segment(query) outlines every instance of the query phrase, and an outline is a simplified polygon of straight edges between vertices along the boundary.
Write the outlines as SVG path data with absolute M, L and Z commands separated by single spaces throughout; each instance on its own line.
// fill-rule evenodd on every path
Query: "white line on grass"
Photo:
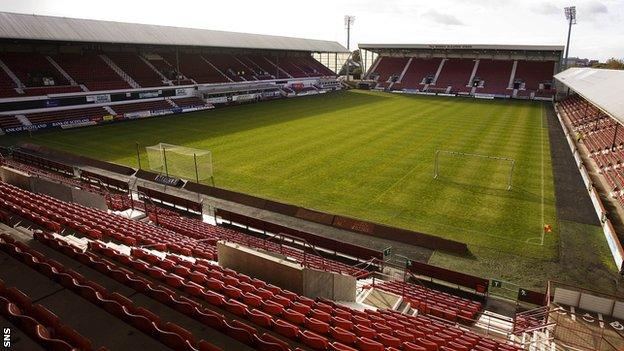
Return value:
M 540 117 L 541 125 L 540 129 L 541 135 L 541 222 L 540 226 L 541 236 L 541 245 L 544 245 L 544 237 L 545 233 L 542 227 L 545 223 L 544 222 L 545 218 L 544 209 L 544 154 L 544 138 L 543 134 L 544 134 L 543 128 L 544 114 L 544 106 L 542 102 L 541 108 L 542 112 Z
M 539 244 L 535 244 L 537 245 L 544 246 L 545 234 L 544 228 L 545 222 L 544 187 L 545 186 L 544 173 L 544 130 L 543 123 L 545 115 L 544 112 L 544 104 L 541 105 L 540 126 L 541 155 L 541 222 L 539 226 L 540 234 L 538 237 L 532 237 L 525 240 L 526 243 L 531 243 L 535 240 L 539 240 Z

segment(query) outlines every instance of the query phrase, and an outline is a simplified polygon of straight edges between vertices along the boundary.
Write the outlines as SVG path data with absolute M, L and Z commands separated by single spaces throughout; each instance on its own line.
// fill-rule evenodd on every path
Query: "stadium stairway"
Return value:
M 82 55 L 78 54 L 60 54 L 53 57 L 54 61 L 58 63 L 78 84 L 83 84 L 91 91 L 102 90 L 125 89 L 132 87 L 123 79 L 97 54 L 91 53 Z
M 474 320 L 482 309 L 481 303 L 464 298 L 435 290 L 419 285 L 397 281 L 386 281 L 379 283 L 374 283 L 373 288 L 391 293 L 400 296 L 414 308 L 419 310 L 420 313 L 430 314 L 453 322 L 458 321 L 468 324 Z
M 59 317 L 62 322 L 74 328 L 93 344 L 102 345 L 111 350 L 123 350 L 150 349 L 157 350 L 182 349 L 175 346 L 177 329 L 173 324 L 162 323 L 145 326 L 147 330 L 151 328 L 153 333 L 140 332 L 141 319 L 139 315 L 158 315 L 161 321 L 165 320 L 165 313 L 156 314 L 143 306 L 128 299 L 130 290 L 107 278 L 100 273 L 85 267 L 54 252 L 35 242 L 29 242 L 36 250 L 3 233 L 0 237 L 0 247 L 2 251 L 3 267 L 10 268 L 2 271 L 2 278 L 6 285 L 17 286 L 28 295 L 30 299 L 46 307 Z M 140 296 L 132 296 L 137 302 Z M 89 351 L 92 347 L 81 347 Z M 215 347 L 205 348 L 209 350 Z
M 127 83 L 131 87 L 135 89 L 141 87 L 132 77 L 110 59 L 107 55 L 103 54 L 99 55 L 105 63 Z

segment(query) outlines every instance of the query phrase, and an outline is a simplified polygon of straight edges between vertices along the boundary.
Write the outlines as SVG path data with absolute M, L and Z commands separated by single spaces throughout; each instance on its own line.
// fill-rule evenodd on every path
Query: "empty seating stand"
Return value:
M 289 57 L 280 57 L 279 60 L 273 61 L 294 78 L 298 78 L 309 77 L 310 75 L 305 68 L 298 59 Z
M 39 87 L 44 86 L 43 79 L 48 78 L 53 80 L 54 85 L 69 85 L 67 79 L 61 75 L 55 67 L 47 60 L 45 56 L 39 53 L 31 52 L 5 52 L 0 54 L 0 58 L 19 79 L 27 87 Z
M 188 53 L 158 52 L 150 54 L 135 52 L 95 52 L 55 54 L 50 56 L 77 84 L 71 86 L 68 78 L 50 62 L 45 54 L 26 52 L 2 52 L 0 58 L 26 87 L 18 88 L 17 84 L 4 71 L 0 69 L 0 98 L 83 92 L 83 87 L 91 91 L 130 89 L 130 84 L 122 77 L 129 77 L 141 87 L 156 87 L 174 84 L 183 85 L 240 82 L 292 77 L 297 78 L 331 76 L 335 78 L 336 74 L 309 55 L 294 54 L 290 56 L 236 54 L 222 53 Z M 115 72 L 101 56 L 110 59 L 122 72 Z
M 478 68 L 475 75 L 475 79 L 478 78 L 484 83 L 478 86 L 475 93 L 493 94 L 500 95 L 511 95 L 512 90 L 508 89 L 510 77 L 513 65 L 513 61 L 509 60 L 495 60 L 481 59 L 479 62 Z
M 179 67 L 180 72 L 188 78 L 194 80 L 198 83 L 224 83 L 229 82 L 228 78 L 226 77 L 218 71 L 211 65 L 199 54 L 184 54 L 180 53 L 177 58 L 178 62 L 176 67 Z M 172 64 L 176 61 L 176 54 L 161 54 L 162 57 Z
M 60 94 L 81 92 L 82 90 L 80 86 L 74 85 L 67 85 L 63 86 L 55 86 L 35 87 L 31 87 L 23 88 L 24 94 L 26 96 L 36 96 L 54 94 Z
M 102 107 L 92 107 L 88 108 L 83 108 L 63 110 L 47 111 L 45 112 L 29 113 L 25 115 L 32 124 L 48 123 L 81 119 L 92 118 L 99 118 L 105 115 L 109 115 L 110 113 Z
M 31 52 L 5 52 L 0 54 L 0 58 L 19 79 L 25 86 L 22 90 L 24 96 L 31 96 L 77 92 L 81 91 L 80 86 L 71 86 L 68 81 L 46 58 L 43 54 Z
M 409 59 L 400 57 L 380 57 L 379 61 L 375 70 L 373 73 L 374 74 L 378 75 L 377 82 L 379 86 L 386 87 L 393 81 L 399 78 Z
M 537 93 L 541 92 L 543 96 L 550 94 L 551 97 L 554 92 L 554 88 L 547 91 L 540 89 L 540 84 L 552 84 L 554 72 L 555 72 L 555 62 L 551 61 L 547 62 L 539 61 L 518 61 L 517 67 L 515 75 L 515 80 L 520 80 L 524 82 L 525 86 L 523 93 L 527 95 L 532 92 Z
M 582 145 L 586 148 L 590 156 L 607 183 L 609 194 L 617 199 L 620 205 L 624 206 L 624 163 L 624 136 L 620 127 L 616 135 L 616 122 L 578 95 L 574 95 L 557 103 L 557 109 L 569 122 L 575 134 L 580 136 Z
M 52 57 L 78 84 L 84 84 L 91 91 L 106 90 L 127 89 L 131 88 L 128 83 L 119 76 L 99 55 L 99 53 L 85 53 L 83 54 L 60 54 Z
M 234 81 L 251 81 L 255 80 L 252 70 L 245 66 L 242 62 L 232 55 L 228 54 L 205 54 L 204 57 L 213 65 L 218 69 L 229 77 Z
M 433 78 L 436 73 L 442 59 L 436 58 L 427 59 L 419 58 L 413 58 L 403 78 L 400 82 L 395 83 L 394 88 L 414 89 L 422 90 L 426 84 L 426 79 L 429 77 Z
M 70 228 L 76 232 L 93 239 L 109 238 L 130 246 L 139 245 L 151 245 L 160 250 L 174 252 L 184 255 L 212 260 L 216 258 L 216 250 L 213 244 L 198 241 L 177 233 L 142 222 L 132 220 L 102 211 L 89 208 L 72 203 L 66 203 L 45 195 L 26 192 L 4 183 L 0 183 L 0 194 L 4 195 L 0 200 L 0 209 L 4 208 L 9 211 L 20 211 L 19 215 L 27 215 L 29 219 L 37 223 L 43 223 L 48 229 L 58 231 L 62 227 Z M 54 212 L 45 217 L 48 212 Z
M 266 57 L 268 59 L 295 78 L 329 76 L 336 76 L 333 72 L 310 56 L 305 55 L 301 56 L 271 57 Z
M 261 72 L 259 78 L 264 79 L 272 79 L 283 78 L 287 77 L 279 68 L 275 66 L 275 59 L 271 58 L 269 63 L 269 58 L 264 56 L 256 55 L 250 55 L 245 57 L 249 63 L 250 62 L 254 67 Z
M 20 96 L 20 95 L 15 89 L 17 86 L 13 80 L 8 76 L 4 70 L 0 69 L 0 98 L 4 98 Z
M 106 54 L 110 59 L 136 82 L 142 87 L 156 87 L 165 85 L 162 80 L 161 76 L 159 75 L 141 59 L 138 53 L 124 52 L 114 52 L 116 53 L 107 52 Z
M 142 102 L 138 102 L 126 104 L 120 104 L 109 106 L 119 115 L 127 113 L 143 111 L 153 111 L 171 109 L 173 106 L 169 104 L 166 100 L 155 100 L 157 101 Z
M 451 86 L 451 92 L 469 92 L 472 87 L 467 87 L 473 69 L 475 64 L 475 61 L 471 59 L 447 59 L 444 64 L 440 74 L 433 86 L 430 86 L 431 90 L 436 89 L 440 91 L 445 91 Z
M 303 56 L 298 62 L 299 66 L 305 68 L 309 75 L 318 76 L 335 77 L 336 73 L 331 70 L 327 67 L 312 57 L 310 56 Z
M 11 115 L 0 115 L 0 128 L 4 129 L 9 128 L 22 126 L 22 124 L 15 116 Z

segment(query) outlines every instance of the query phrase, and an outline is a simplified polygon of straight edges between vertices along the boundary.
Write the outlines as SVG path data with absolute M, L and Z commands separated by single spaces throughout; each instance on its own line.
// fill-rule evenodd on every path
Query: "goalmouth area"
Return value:
M 603 285 L 609 292 L 615 270 L 599 226 L 558 221 L 546 105 L 537 102 L 485 100 L 418 96 L 361 91 L 350 91 L 302 98 L 281 100 L 167 117 L 62 131 L 39 132 L 32 135 L 3 136 L 4 144 L 26 141 L 99 159 L 137 167 L 136 143 L 142 146 L 141 163 L 147 165 L 146 146 L 164 143 L 211 151 L 214 185 L 300 206 L 409 229 L 468 243 L 471 257 L 459 257 L 439 252 L 430 254 L 429 263 L 481 276 L 515 282 L 527 288 L 543 288 L 544 279 L 558 279 L 582 285 Z M 508 190 L 509 165 L 502 162 L 484 162 L 467 156 L 440 160 L 441 173 L 433 179 L 435 150 L 450 150 L 514 160 L 512 189 Z M 586 263 L 565 263 L 573 256 Z M 544 225 L 552 226 L 553 232 L 544 234 Z M 587 263 L 595 268 L 587 273 Z

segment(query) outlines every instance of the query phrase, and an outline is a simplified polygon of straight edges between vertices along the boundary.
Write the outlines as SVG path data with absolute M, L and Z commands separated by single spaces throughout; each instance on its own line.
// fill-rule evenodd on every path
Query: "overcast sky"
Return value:
M 75 0 L 0 0 L 0 10 L 4 11 L 167 25 L 333 40 L 346 44 L 343 16 L 347 14 L 357 16 L 352 33 L 351 48 L 356 47 L 357 43 L 436 43 L 497 44 L 546 44 L 565 45 L 567 27 L 563 13 L 564 6 L 576 5 L 578 9 L 578 24 L 574 26 L 570 55 L 604 60 L 611 57 L 624 58 L 624 0 L 346 0 L 262 0 L 175 0 L 171 1 L 143 0 L 115 0 L 97 1 Z

